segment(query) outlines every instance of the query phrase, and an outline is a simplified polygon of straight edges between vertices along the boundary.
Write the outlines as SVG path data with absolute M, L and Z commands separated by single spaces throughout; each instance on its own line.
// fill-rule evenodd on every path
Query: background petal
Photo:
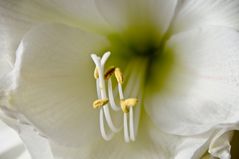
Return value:
M 8 60 L 13 64 L 15 60 L 15 56 L 16 50 L 24 34 L 29 31 L 30 28 L 37 24 L 42 23 L 55 22 L 70 23 L 70 19 L 69 19 L 59 11 L 39 1 L 40 2 L 29 0 L 23 0 L 19 1 L 11 0 L 5 1 L 7 0 L 0 0 L 0 19 L 1 17 L 0 26 L 0 59 L 3 56 L 9 58 Z
M 103 37 L 93 34 L 81 31 L 81 30 L 63 25 L 51 24 L 37 27 L 30 31 L 23 39 L 17 51 L 18 55 L 15 67 L 16 75 L 16 88 L 12 93 L 11 105 L 17 109 L 21 113 L 25 115 L 40 132 L 56 142 L 67 145 L 81 145 L 93 141 L 99 137 L 98 128 L 98 117 L 97 110 L 92 109 L 92 101 L 96 98 L 96 94 L 93 75 L 94 65 L 90 57 L 90 53 L 98 52 L 107 45 L 107 41 Z
M 36 130 L 30 125 L 19 124 L 19 135 L 23 142 L 29 152 L 29 153 L 33 159 L 54 159 L 52 155 L 52 153 L 49 145 L 48 140 L 46 137 L 40 136 Z
M 5 139 L 7 144 L 5 144 L 3 140 L 2 145 L 4 149 L 8 146 L 12 146 L 14 148 L 12 148 L 8 151 L 7 152 L 2 154 L 3 155 L 2 157 L 0 153 L 0 157 L 12 159 L 12 158 L 21 159 L 31 159 L 29 158 L 38 159 L 53 159 L 47 139 L 39 135 L 38 133 L 31 125 L 27 120 L 22 117 L 24 116 L 18 116 L 21 115 L 17 112 L 13 110 L 9 109 L 5 107 L 1 107 L 2 111 L 3 111 L 0 115 L 1 119 L 10 127 L 3 127 L 6 128 L 2 131 L 0 132 L 5 132 L 5 130 L 10 130 L 11 128 L 12 133 L 8 133 L 8 136 L 3 136 Z M 19 139 L 17 140 L 18 142 L 19 140 L 18 145 L 8 141 L 12 141 L 14 139 Z M 20 153 L 19 150 L 22 150 L 21 154 L 17 156 L 17 153 Z
M 109 26 L 102 15 L 100 14 L 94 1 L 95 0 L 86 0 L 88 1 L 82 0 L 39 0 L 39 2 L 44 2 L 44 4 L 57 10 L 67 17 L 68 17 L 68 20 L 73 20 L 73 24 L 74 23 L 82 28 L 95 32 L 95 31 L 100 32 L 109 32 L 111 28 Z
M 28 0 L 23 0 L 19 1 L 11 0 L 0 0 L 0 56 L 1 61 L 4 57 L 11 64 L 15 63 L 16 50 L 20 42 L 23 37 L 30 29 L 36 25 L 43 23 L 47 23 L 56 22 L 79 27 L 89 30 L 93 32 L 102 32 L 103 28 L 105 30 L 109 29 L 106 24 L 98 13 L 93 1 L 76 1 L 60 0 L 56 1 L 44 0 L 34 0 L 36 1 Z M 0 74 L 1 76 L 1 69 Z
M 238 30 L 239 28 L 239 1 L 235 0 L 231 0 L 227 1 L 223 0 L 206 0 L 208 1 L 200 0 L 180 0 L 181 7 L 180 8 L 174 20 L 171 30 L 174 33 L 181 32 L 193 29 L 195 28 L 211 26 L 219 26 L 230 27 Z
M 209 149 L 209 153 L 214 157 L 216 157 L 222 159 L 230 159 L 231 157 L 231 146 L 230 142 L 232 138 L 234 129 L 235 130 L 239 130 L 239 126 L 238 123 L 233 123 L 235 124 L 223 125 L 222 126 L 222 127 L 215 136 L 214 135 L 210 143 Z
M 176 134 L 185 135 L 190 135 L 202 133 L 220 124 L 225 124 L 239 121 L 238 115 L 239 111 L 239 100 L 238 96 L 239 92 L 238 86 L 239 78 L 238 69 L 239 71 L 239 36 L 238 32 L 226 28 L 210 27 L 212 28 L 194 30 L 190 32 L 180 34 L 173 37 L 168 43 L 166 53 L 173 52 L 176 58 L 176 63 L 173 72 L 168 80 L 164 90 L 159 90 L 150 96 L 147 96 L 148 100 L 145 108 L 159 128 L 165 131 Z
M 109 24 L 110 24 L 115 28 L 121 30 L 125 30 L 127 27 L 132 26 L 132 31 L 134 31 L 134 29 L 139 29 L 139 27 L 151 27 L 150 25 L 156 25 L 155 28 L 162 32 L 161 33 L 161 34 L 165 32 L 169 25 L 174 14 L 175 9 L 177 4 L 177 0 L 169 0 L 165 1 L 161 0 L 150 0 L 146 1 L 142 0 L 135 1 L 119 0 L 95 0 L 95 2 L 98 7 L 99 11 L 103 16 Z M 146 30 L 149 28 L 143 28 Z
M 27 152 L 21 140 L 16 132 L 5 124 L 3 121 L 0 121 L 0 143 L 1 141 L 0 150 L 0 158 L 9 159 L 14 159 L 12 158 L 21 159 L 30 159 L 30 155 Z
M 190 158 L 194 159 L 194 157 L 202 155 L 206 150 L 203 145 L 207 142 L 207 135 L 203 136 L 189 137 L 182 137 L 174 135 L 165 134 L 153 125 L 151 121 L 144 113 L 140 122 L 139 128 L 138 135 L 135 142 L 125 143 L 121 134 L 116 135 L 111 141 L 107 142 L 102 140 L 91 145 L 82 147 L 83 148 L 75 147 L 70 148 L 52 143 L 52 151 L 56 159 L 62 159 L 66 158 L 73 159 L 85 158 L 90 159 L 104 158 L 111 159 L 143 159 L 147 158 L 154 159 L 167 159 L 171 158 L 176 159 L 181 159 Z M 197 151 L 203 147 L 203 151 L 197 153 Z

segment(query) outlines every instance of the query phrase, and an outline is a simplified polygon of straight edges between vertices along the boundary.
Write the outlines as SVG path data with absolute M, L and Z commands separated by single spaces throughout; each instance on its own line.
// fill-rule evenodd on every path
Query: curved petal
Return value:
M 48 140 L 44 137 L 40 136 L 39 134 L 26 119 L 17 112 L 8 108 L 4 107 L 1 107 L 2 113 L 0 113 L 0 116 L 3 121 L 10 127 L 8 128 L 12 128 L 17 132 L 14 136 L 11 132 L 9 138 L 13 138 L 20 137 L 22 141 L 20 142 L 25 151 L 24 152 L 19 159 L 23 158 L 24 159 L 29 158 L 40 159 L 44 158 L 45 159 L 53 159 L 50 148 L 48 142 Z M 9 152 L 11 153 L 17 150 L 14 150 L 14 149 Z M 5 137 L 8 141 L 10 141 L 9 139 Z M 15 158 L 17 157 L 13 157 L 11 158 Z
M 54 141 L 66 145 L 81 145 L 87 142 L 94 141 L 98 137 L 98 118 L 97 111 L 92 109 L 91 103 L 95 98 L 94 78 L 92 76 L 94 68 L 93 63 L 90 58 L 90 53 L 99 51 L 109 44 L 103 37 L 79 30 L 79 29 L 57 24 L 50 24 L 37 27 L 30 31 L 23 39 L 17 51 L 18 56 L 15 67 L 16 77 L 16 89 L 11 92 L 11 105 L 17 109 L 21 113 L 25 115 L 36 127 L 41 132 Z
M 177 159 L 184 159 L 188 158 L 193 159 L 197 159 L 201 157 L 204 154 L 208 147 L 208 142 L 210 138 L 211 132 L 206 133 L 195 136 L 179 136 L 165 133 L 161 131 L 156 127 L 150 129 L 150 132 L 152 140 L 155 144 L 160 145 L 163 151 L 166 155 L 166 159 L 170 158 Z
M 106 21 L 117 29 L 122 30 L 123 30 L 132 25 L 132 31 L 135 29 L 139 29 L 139 27 L 143 27 L 145 28 L 142 29 L 148 30 L 145 27 L 152 27 L 149 25 L 153 25 L 156 24 L 158 29 L 162 32 L 161 33 L 165 32 L 174 14 L 175 8 L 177 4 L 177 0 L 169 0 L 165 1 L 161 0 L 150 0 L 146 1 L 142 0 L 135 1 L 119 0 L 95 0 L 96 3 L 101 14 L 105 17 Z
M 199 148 L 204 145 L 208 138 L 206 136 L 200 137 L 182 137 L 166 134 L 162 132 L 157 128 L 153 126 L 152 122 L 144 114 L 140 123 L 138 135 L 135 142 L 128 143 L 124 143 L 122 135 L 118 135 L 112 140 L 108 142 L 104 141 L 97 142 L 91 145 L 85 146 L 82 148 L 75 147 L 71 147 L 71 148 L 58 145 L 53 143 L 51 144 L 53 153 L 56 158 L 61 158 L 78 159 L 79 157 L 84 158 L 89 158 L 91 159 L 96 158 L 119 159 L 143 159 L 147 158 L 154 159 L 167 159 L 171 158 L 178 159 L 193 158 L 194 155 Z
M 210 146 L 209 153 L 214 157 L 216 157 L 222 159 L 229 159 L 231 158 L 230 149 L 231 149 L 230 140 L 232 136 L 233 133 L 232 132 L 228 132 L 224 134 L 219 137 L 219 139 L 217 139 L 213 143 L 212 142 Z
M 0 53 L 0 59 L 7 57 L 11 65 L 15 63 L 16 50 L 19 44 L 25 33 L 26 33 L 34 26 L 42 23 L 46 23 L 55 22 L 80 27 L 96 32 L 100 32 L 100 31 L 109 29 L 106 24 L 97 12 L 94 2 L 88 1 L 71 1 L 71 3 L 67 0 L 56 1 L 44 0 L 34 0 L 36 1 L 28 0 L 23 0 L 19 1 L 11 0 L 0 0 Z M 69 13 L 74 11 L 77 13 Z
M 1 57 L 0 55 L 0 97 L 3 90 L 4 91 L 8 88 L 10 87 L 11 83 L 11 79 L 8 77 L 10 77 L 9 73 L 12 69 L 13 67 L 11 63 L 7 57 Z
M 0 0 L 0 19 L 1 17 L 0 26 L 0 53 L 8 57 L 13 64 L 15 60 L 15 55 L 18 44 L 19 45 L 20 41 L 25 33 L 32 27 L 37 24 L 45 22 L 47 23 L 50 22 L 55 22 L 70 23 L 70 20 L 60 12 L 55 9 L 45 5 L 45 3 L 28 0 L 23 0 L 19 1 L 11 0 L 6 1 L 4 0 Z
M 109 32 L 111 28 L 110 29 L 109 25 L 101 15 L 98 10 L 94 0 L 86 0 L 88 1 L 82 0 L 39 0 L 39 2 L 44 2 L 44 4 L 50 6 L 55 9 L 56 9 L 60 12 L 61 12 L 70 19 L 75 21 L 75 25 L 76 24 L 88 30 L 100 32 Z
M 146 96 L 148 101 L 146 109 L 158 127 L 168 132 L 183 135 L 189 135 L 202 133 L 219 124 L 225 124 L 239 121 L 239 115 L 238 117 L 239 110 L 238 106 L 239 102 L 238 94 L 239 95 L 238 83 L 239 81 L 239 35 L 236 31 L 225 28 L 214 28 L 200 29 L 185 33 L 180 34 L 172 38 L 168 43 L 166 53 L 169 51 L 173 52 L 176 58 L 176 63 L 174 69 L 174 71 L 167 82 L 167 88 L 150 96 Z
M 214 157 L 216 157 L 222 159 L 230 159 L 231 157 L 231 146 L 230 142 L 233 135 L 233 131 L 235 130 L 239 130 L 239 126 L 237 122 L 236 124 L 224 125 L 222 127 L 218 132 L 212 139 L 210 143 L 209 149 L 209 153 Z
M 59 145 L 53 143 L 51 144 L 52 148 L 52 151 L 55 158 L 61 158 L 78 159 L 79 157 L 84 158 L 91 159 L 96 158 L 119 159 L 146 159 L 144 158 L 156 159 L 160 158 L 165 159 L 167 158 L 162 150 L 162 148 L 154 143 L 150 138 L 149 132 L 147 131 L 150 126 L 149 120 L 147 121 L 143 120 L 140 124 L 140 125 L 137 137 L 135 142 L 127 143 L 125 143 L 124 138 L 121 134 L 121 133 L 116 134 L 112 140 L 108 141 L 101 140 L 97 141 L 93 144 L 84 145 L 84 147 L 67 147 Z
M 40 136 L 34 128 L 29 125 L 19 124 L 19 135 L 25 145 L 27 149 L 31 155 L 32 158 L 37 159 L 53 159 L 53 158 L 49 144 L 47 138 Z
M 218 1 L 212 0 L 206 0 L 208 1 L 200 0 L 181 0 L 182 4 L 178 13 L 173 23 L 172 30 L 171 30 L 173 33 L 185 31 L 195 28 L 203 27 L 208 25 L 213 26 L 219 26 L 230 27 L 234 28 L 238 30 L 239 28 L 239 22 L 238 18 L 239 14 L 239 3 L 238 1 L 234 1 L 216 0 Z
M 24 154 L 24 153 L 26 150 L 21 140 L 17 134 L 16 132 L 9 127 L 2 121 L 0 119 L 0 143 L 1 141 L 0 150 L 0 157 L 6 159 L 16 158 L 23 159 L 30 159 L 29 153 L 28 155 Z

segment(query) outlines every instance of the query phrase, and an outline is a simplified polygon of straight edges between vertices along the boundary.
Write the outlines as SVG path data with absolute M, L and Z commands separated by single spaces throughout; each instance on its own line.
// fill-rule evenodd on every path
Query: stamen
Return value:
M 124 120 L 123 118 L 124 122 L 124 139 L 126 143 L 129 143 L 130 142 L 129 135 L 128 127 L 128 123 L 127 119 L 128 113 L 124 113 L 124 118 L 123 116 Z
M 119 130 L 114 125 L 111 118 L 110 112 L 108 107 L 108 103 L 104 104 L 104 106 L 100 106 L 100 104 L 104 103 L 100 100 L 102 100 L 108 99 L 107 96 L 105 89 L 105 84 L 103 72 L 104 72 L 104 65 L 110 55 L 110 52 L 108 52 L 103 55 L 102 59 L 101 59 L 97 56 L 94 54 L 91 55 L 92 59 L 93 60 L 95 64 L 97 69 L 95 69 L 94 74 L 95 77 L 97 81 L 96 83 L 97 87 L 97 91 L 98 97 L 102 98 L 98 101 L 99 108 L 100 107 L 104 107 L 99 111 L 103 111 L 105 116 L 106 121 L 110 129 L 114 132 L 118 132 Z M 105 138 L 104 131 L 103 127 L 104 127 L 102 123 L 103 123 L 102 119 L 103 119 L 102 115 L 100 115 L 100 125 L 101 133 L 103 137 L 104 138 Z
M 100 120 L 99 118 L 100 126 L 100 131 L 102 136 L 104 140 L 108 141 L 112 139 L 113 135 L 113 133 L 107 134 L 106 135 L 104 124 L 104 117 L 103 119 L 104 114 L 103 109 L 100 109 Z
M 138 104 L 138 100 L 135 98 L 127 98 L 129 99 L 121 100 L 120 102 L 122 110 L 124 113 L 128 113 L 129 111 L 129 107 L 133 107 L 136 106 L 137 102 Z
M 137 102 L 138 104 L 138 99 L 134 98 L 129 98 L 124 100 L 125 104 L 127 107 L 131 107 L 136 106 Z
M 122 86 L 119 82 L 118 84 L 118 88 L 120 99 L 123 100 L 124 98 L 122 87 Z
M 106 52 L 101 58 L 93 54 L 91 56 L 96 66 L 94 73 L 94 77 L 96 80 L 97 93 L 98 99 L 93 102 L 93 108 L 100 108 L 100 114 L 99 118 L 100 130 L 102 137 L 107 141 L 111 139 L 115 133 L 119 131 L 119 129 L 115 127 L 111 118 L 109 107 L 109 104 L 114 111 L 118 111 L 121 108 L 123 112 L 123 118 L 124 138 L 125 142 L 129 143 L 131 141 L 135 141 L 135 129 L 134 112 L 134 108 L 138 103 L 138 99 L 134 98 L 129 98 L 125 99 L 124 96 L 122 84 L 124 83 L 124 78 L 120 68 L 112 66 L 104 73 L 104 66 L 106 62 L 110 55 L 110 52 Z M 118 92 L 120 100 L 120 107 L 115 102 L 114 95 L 112 87 L 112 77 L 113 73 L 117 81 Z M 137 96 L 139 88 L 140 80 L 136 78 L 133 82 L 131 77 L 130 83 L 137 86 L 131 87 L 134 91 L 135 96 Z M 108 125 L 108 126 L 112 132 L 108 134 L 106 133 L 104 123 L 104 117 Z M 106 93 L 106 87 L 105 82 L 109 83 L 107 84 L 108 91 Z M 136 126 L 137 131 L 138 120 L 135 121 L 137 122 Z M 141 109 L 138 107 L 140 109 L 136 109 L 136 113 Z M 132 77 L 138 77 L 138 74 L 135 75 Z M 136 84 L 134 83 L 136 79 Z M 137 119 L 137 114 L 135 118 Z M 132 93 L 127 93 L 130 94 L 132 95 Z M 109 97 L 108 99 L 107 94 Z
M 99 100 L 95 100 L 93 103 L 93 108 L 96 108 L 94 109 L 99 108 L 100 108 L 107 104 L 109 101 L 108 99 L 97 99 Z
M 105 80 L 108 80 L 114 73 L 116 68 L 114 67 L 116 66 L 111 66 L 106 72 L 104 76 Z
M 97 79 L 96 82 L 97 94 L 97 96 L 100 100 L 102 98 L 101 95 L 99 83 L 99 79 Z
M 96 67 L 94 71 L 94 78 L 97 80 L 99 77 L 99 75 L 97 67 Z
M 133 110 L 134 112 L 133 107 L 130 107 L 130 112 L 129 110 L 130 114 L 129 117 L 130 115 L 129 123 L 130 127 L 129 125 L 130 129 L 130 140 L 135 141 L 135 137 L 134 126 L 134 114 Z
M 112 121 L 109 109 L 108 105 L 104 106 L 103 108 L 105 115 L 106 120 L 109 127 L 113 132 L 118 132 L 119 130 L 119 128 L 116 128 L 116 125 L 115 127 Z
M 125 102 L 125 100 L 121 100 L 120 102 L 121 108 L 124 113 L 128 113 L 129 111 L 129 110 Z
M 124 118 L 123 116 L 124 124 L 124 139 L 126 143 L 129 143 L 131 139 L 131 141 L 135 141 L 134 123 L 133 116 L 133 106 L 137 105 L 138 101 L 136 98 L 129 98 L 124 100 L 123 90 L 122 89 L 123 77 L 122 73 L 119 68 L 116 68 L 115 71 L 115 75 L 118 82 L 118 87 L 119 95 L 121 100 L 120 101 L 121 108 L 124 113 Z M 130 130 L 128 128 L 128 116 L 130 121 L 129 120 Z M 130 111 L 130 112 L 129 116 L 128 114 L 129 112 Z M 130 132 L 130 136 L 129 138 L 129 134 Z M 130 108 L 130 110 L 128 109 Z
M 118 82 L 118 83 L 123 84 L 123 75 L 120 69 L 119 68 L 115 68 L 115 76 Z
M 117 111 L 120 110 L 120 107 L 117 106 L 115 102 L 112 88 L 112 83 L 111 78 L 109 78 L 108 83 L 108 91 L 110 104 L 113 110 Z

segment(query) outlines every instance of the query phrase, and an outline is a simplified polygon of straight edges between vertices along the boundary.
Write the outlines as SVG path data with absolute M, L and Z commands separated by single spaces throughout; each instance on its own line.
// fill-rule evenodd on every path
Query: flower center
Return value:
M 125 94 L 127 95 L 131 94 L 136 96 L 139 95 L 139 87 L 140 81 L 132 81 L 138 83 L 137 87 L 133 89 L 138 92 L 128 92 L 133 90 L 126 87 L 125 93 L 123 90 L 123 85 L 125 81 L 124 77 L 121 71 L 118 67 L 111 67 L 104 73 L 104 66 L 106 62 L 110 55 L 110 52 L 106 52 L 101 58 L 94 54 L 90 55 L 96 66 L 94 73 L 94 76 L 96 80 L 96 85 L 97 95 L 98 99 L 93 102 L 93 107 L 100 109 L 99 121 L 100 127 L 100 131 L 103 139 L 107 140 L 111 140 L 115 133 L 119 132 L 120 128 L 117 128 L 114 124 L 111 117 L 110 108 L 114 111 L 118 112 L 121 109 L 123 113 L 123 119 L 124 139 L 127 144 L 131 141 L 135 141 L 135 138 L 137 129 L 137 121 L 134 121 L 134 111 L 135 113 L 134 107 L 141 104 L 137 98 L 125 98 Z M 116 97 L 113 92 L 112 83 L 112 77 L 114 76 L 117 82 L 117 90 L 119 98 L 119 104 L 116 104 L 115 99 Z M 106 133 L 104 121 L 105 120 L 111 132 Z M 127 85 L 133 85 L 129 80 Z M 136 115 L 139 116 L 138 110 Z

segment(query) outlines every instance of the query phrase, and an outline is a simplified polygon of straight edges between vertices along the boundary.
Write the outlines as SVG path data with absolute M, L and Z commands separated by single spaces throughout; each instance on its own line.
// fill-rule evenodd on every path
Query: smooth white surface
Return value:
M 16 132 L 1 121 L 0 122 L 0 159 L 30 159 L 30 155 L 29 154 L 25 148 L 21 140 Z

